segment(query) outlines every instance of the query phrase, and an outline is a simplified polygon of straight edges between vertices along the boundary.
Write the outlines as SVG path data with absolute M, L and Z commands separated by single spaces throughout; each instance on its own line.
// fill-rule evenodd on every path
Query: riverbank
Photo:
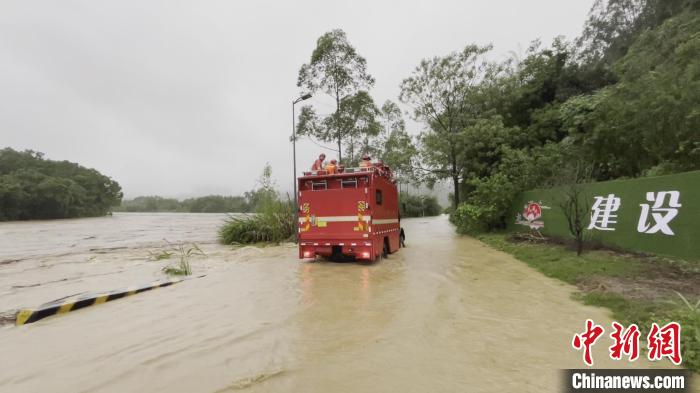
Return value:
M 700 371 L 700 262 L 631 254 L 603 249 L 586 251 L 581 257 L 564 245 L 543 241 L 539 242 L 519 240 L 503 233 L 482 235 L 478 238 L 486 244 L 510 254 L 546 275 L 576 286 L 579 290 L 573 297 L 587 305 L 601 306 L 611 310 L 615 319 L 624 324 L 636 323 L 642 331 L 644 339 L 652 322 L 663 323 L 676 320 L 682 325 L 682 343 L 683 365 L 696 372 Z

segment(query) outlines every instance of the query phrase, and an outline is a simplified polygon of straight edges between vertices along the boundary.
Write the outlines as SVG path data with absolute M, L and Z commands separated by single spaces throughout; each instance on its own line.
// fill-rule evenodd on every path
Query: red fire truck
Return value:
M 387 166 L 375 166 L 367 168 L 347 168 L 341 173 L 329 174 L 325 171 L 304 172 L 304 176 L 298 178 L 299 202 L 299 257 L 303 259 L 319 256 L 334 258 L 353 257 L 357 260 L 373 261 L 399 249 L 403 234 L 400 227 L 398 192 L 392 173 Z

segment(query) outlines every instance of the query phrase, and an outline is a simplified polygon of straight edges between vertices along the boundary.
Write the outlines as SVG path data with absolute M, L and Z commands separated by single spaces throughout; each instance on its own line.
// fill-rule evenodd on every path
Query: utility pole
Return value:
M 300 102 L 308 99 L 312 97 L 311 93 L 307 93 L 296 99 L 292 103 L 292 113 L 293 117 L 292 121 L 293 129 L 292 139 L 293 143 L 293 178 L 294 200 L 294 208 L 295 216 L 298 212 L 298 199 L 297 180 L 296 157 L 296 126 L 295 105 Z M 298 231 L 295 231 L 295 239 L 298 244 Z

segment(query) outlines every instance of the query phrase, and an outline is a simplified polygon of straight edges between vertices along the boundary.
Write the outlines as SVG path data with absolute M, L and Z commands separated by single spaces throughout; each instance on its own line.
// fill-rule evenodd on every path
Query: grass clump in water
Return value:
M 186 247 L 183 243 L 178 245 L 176 251 L 179 257 L 179 261 L 177 265 L 170 265 L 163 268 L 163 270 L 166 274 L 175 275 L 191 275 L 192 272 L 189 260 L 191 256 L 196 255 L 206 255 L 196 243 L 192 243 L 190 247 Z
M 246 193 L 246 197 L 255 207 L 255 213 L 234 216 L 230 216 L 223 226 L 219 230 L 219 238 L 222 244 L 232 244 L 277 243 L 289 240 L 293 238 L 296 227 L 294 206 L 290 200 L 282 201 L 271 179 L 271 167 L 267 164 L 259 181 L 260 188 Z
M 149 251 L 149 259 L 150 259 L 154 261 L 158 261 L 163 260 L 170 259 L 174 253 L 170 251 L 166 250 L 161 250 L 163 251 L 157 252 Z
M 235 216 L 231 216 L 219 230 L 220 241 L 225 244 L 248 244 L 273 242 L 277 243 L 289 240 L 293 237 L 295 226 L 292 204 L 278 201 L 260 213 Z

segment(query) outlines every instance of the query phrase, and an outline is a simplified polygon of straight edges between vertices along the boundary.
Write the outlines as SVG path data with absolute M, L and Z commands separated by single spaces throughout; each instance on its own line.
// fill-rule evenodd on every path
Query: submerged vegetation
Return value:
M 237 216 L 231 216 L 219 230 L 219 239 L 224 244 L 247 244 L 263 242 L 279 242 L 292 240 L 297 226 L 295 220 L 295 213 L 292 201 L 283 201 L 280 197 L 271 178 L 272 173 L 270 165 L 266 164 L 259 182 L 259 187 L 247 194 L 255 202 L 256 208 L 255 213 Z
M 227 244 L 250 244 L 262 242 L 279 242 L 292 240 L 293 234 L 296 227 L 294 224 L 292 204 L 280 201 L 276 201 L 269 206 L 258 213 L 229 217 L 224 226 L 220 228 L 219 235 L 222 243 Z
M 102 216 L 108 213 L 112 208 L 120 203 L 122 196 L 121 188 L 118 183 L 94 169 L 89 169 L 75 163 L 45 159 L 42 153 L 29 150 L 21 152 L 8 148 L 0 149 L 0 221 L 11 220 L 47 219 Z
M 166 250 L 156 253 L 150 252 L 150 258 L 156 261 L 169 259 L 174 255 L 178 255 L 178 263 L 175 265 L 168 265 L 163 268 L 163 272 L 172 275 L 191 275 L 192 271 L 190 263 L 190 258 L 195 255 L 204 256 L 206 255 L 202 249 L 195 243 L 191 243 L 189 246 L 183 243 L 180 243 L 170 250 Z

